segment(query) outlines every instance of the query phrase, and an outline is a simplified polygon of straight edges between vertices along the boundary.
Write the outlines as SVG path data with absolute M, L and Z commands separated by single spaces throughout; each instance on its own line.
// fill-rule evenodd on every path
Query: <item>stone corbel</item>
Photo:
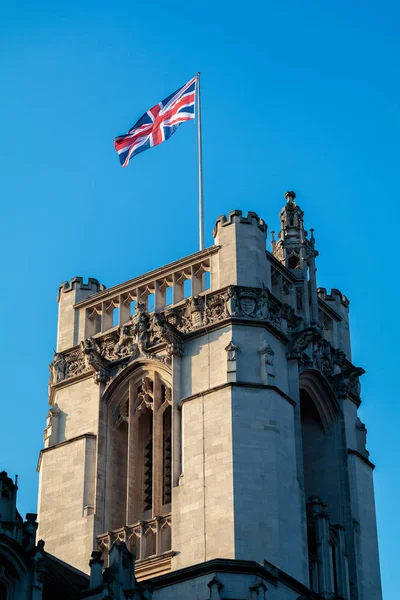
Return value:
M 212 580 L 207 584 L 210 590 L 210 594 L 209 599 L 212 600 L 221 600 L 221 591 L 224 586 L 223 585 L 220 581 L 217 576 L 214 576 Z
M 263 581 L 258 578 L 257 578 L 254 584 L 249 587 L 249 588 L 251 592 L 251 596 L 252 600 L 264 600 L 266 597 L 267 587 Z

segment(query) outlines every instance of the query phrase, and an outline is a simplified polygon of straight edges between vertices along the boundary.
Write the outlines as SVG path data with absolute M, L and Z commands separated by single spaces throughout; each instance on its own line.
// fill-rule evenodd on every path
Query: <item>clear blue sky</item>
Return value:
M 316 229 L 319 286 L 337 287 L 350 298 L 354 362 L 366 369 L 360 414 L 369 429 L 368 444 L 375 470 L 376 497 L 385 600 L 398 600 L 397 589 L 400 481 L 398 474 L 400 409 L 398 399 L 399 355 L 397 206 L 400 132 L 399 35 L 400 8 L 397 1 L 273 2 L 170 2 L 8 1 L 0 9 L 0 75 L 1 255 L 2 391 L 0 433 L 0 467 L 20 476 L 19 508 L 23 512 L 36 510 L 37 461 L 47 409 L 48 366 L 55 346 L 58 284 L 76 275 L 94 276 L 108 287 L 197 250 L 196 167 L 193 123 L 184 124 L 168 142 L 135 158 L 127 169 L 121 169 L 112 143 L 115 135 L 125 132 L 142 113 L 191 78 L 199 69 L 202 73 L 206 242 L 212 245 L 212 226 L 219 215 L 238 208 L 258 212 L 274 230 L 286 189 L 295 189 L 308 226 Z

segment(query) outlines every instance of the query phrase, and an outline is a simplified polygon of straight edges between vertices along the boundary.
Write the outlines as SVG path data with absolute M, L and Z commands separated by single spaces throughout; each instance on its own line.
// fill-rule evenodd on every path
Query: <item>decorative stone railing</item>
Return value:
M 137 303 L 135 314 L 126 323 L 107 332 L 90 337 L 81 343 L 79 347 L 55 354 L 53 362 L 50 366 L 51 376 L 50 384 L 54 385 L 66 380 L 88 373 L 95 373 L 95 381 L 108 381 L 113 370 L 113 375 L 128 362 L 140 355 L 150 355 L 167 362 L 172 354 L 182 355 L 183 349 L 183 339 L 185 335 L 230 319 L 238 319 L 266 321 L 286 334 L 297 330 L 303 321 L 289 305 L 277 301 L 266 289 L 230 286 L 217 292 L 209 293 L 205 292 L 160 312 L 149 313 L 144 303 Z M 162 353 L 157 355 L 160 348 Z
M 218 252 L 218 245 L 204 250 L 109 289 L 105 289 L 76 304 L 74 308 L 80 313 L 79 322 L 85 323 L 85 337 L 89 337 L 101 332 L 107 331 L 117 324 L 121 325 L 127 322 L 134 311 L 135 304 L 144 304 L 149 312 L 154 309 L 156 311 L 164 310 L 167 305 L 173 305 L 179 303 L 187 297 L 200 294 L 210 288 L 211 255 Z M 185 288 L 185 282 L 190 282 L 189 291 Z
M 315 369 L 321 371 L 338 397 L 346 397 L 349 393 L 358 399 L 360 394 L 359 377 L 364 373 L 363 369 L 355 367 L 346 358 L 345 353 L 325 339 L 321 325 L 315 323 L 305 326 L 302 318 L 296 315 L 293 307 L 278 300 L 265 289 L 236 286 L 230 286 L 212 293 L 203 292 L 163 311 L 149 313 L 145 304 L 140 302 L 136 305 L 136 312 L 125 324 L 82 341 L 79 347 L 55 354 L 51 365 L 50 396 L 55 385 L 79 376 L 93 375 L 96 383 L 108 383 L 130 362 L 139 357 L 150 358 L 168 363 L 173 355 L 182 356 L 185 337 L 207 328 L 226 322 L 238 320 L 250 320 L 268 323 L 287 338 L 287 358 L 299 360 L 300 370 Z
M 159 556 L 171 551 L 171 514 L 166 515 L 145 521 L 141 521 L 133 525 L 126 526 L 102 534 L 97 537 L 98 550 L 103 553 L 104 567 L 108 566 L 108 553 L 114 543 L 124 542 L 130 551 L 135 551 L 136 561 L 144 560 L 153 557 Z

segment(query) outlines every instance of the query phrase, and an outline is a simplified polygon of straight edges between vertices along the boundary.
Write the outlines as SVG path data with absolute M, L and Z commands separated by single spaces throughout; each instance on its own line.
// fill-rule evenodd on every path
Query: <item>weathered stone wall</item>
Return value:
M 232 327 L 226 327 L 202 335 L 186 342 L 184 354 L 182 361 L 181 388 L 181 398 L 186 398 L 192 395 L 214 387 L 218 386 L 227 382 L 227 354 L 225 349 L 232 337 Z
M 93 498 L 95 482 L 93 469 L 89 465 L 94 458 L 96 440 L 92 437 L 84 437 L 43 452 L 40 465 L 38 518 L 39 522 L 38 539 L 44 539 L 46 543 L 46 550 L 62 560 L 83 571 L 88 571 L 88 558 L 93 548 L 93 510 L 88 510 L 89 503 Z
M 98 425 L 99 405 L 99 388 L 94 382 L 92 376 L 71 385 L 58 389 L 55 394 L 55 402 L 58 406 L 61 412 L 58 418 L 58 443 L 80 435 L 84 433 L 96 433 Z
M 172 547 L 177 553 L 173 560 L 173 568 L 179 568 L 217 557 L 234 558 L 233 489 L 232 454 L 231 394 L 229 387 L 217 392 L 202 395 L 182 404 L 182 473 L 179 486 L 173 489 L 172 506 Z

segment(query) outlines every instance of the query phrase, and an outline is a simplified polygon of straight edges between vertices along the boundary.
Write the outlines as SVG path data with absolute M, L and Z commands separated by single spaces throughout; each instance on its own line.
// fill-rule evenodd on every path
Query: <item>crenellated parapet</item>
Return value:
M 98 279 L 90 278 L 85 283 L 82 277 L 74 277 L 73 279 L 60 285 L 58 293 L 58 302 L 59 306 L 58 317 L 57 351 L 61 351 L 78 343 L 83 337 L 84 324 L 74 305 L 100 292 L 105 290 L 105 286 L 99 283 Z
M 212 232 L 214 238 L 216 237 L 221 227 L 226 227 L 230 225 L 235 224 L 255 225 L 261 232 L 266 233 L 267 229 L 267 226 L 264 220 L 258 216 L 256 212 L 250 211 L 248 212 L 245 218 L 241 210 L 235 210 L 229 212 L 227 217 L 224 215 L 222 215 L 217 219 Z
M 351 349 L 349 323 L 349 307 L 350 301 L 340 290 L 333 288 L 329 294 L 325 288 L 317 288 L 320 311 L 319 318 L 328 332 L 332 342 L 346 353 L 347 358 L 351 361 Z M 329 314 L 330 309 L 341 318 L 336 323 L 334 319 L 330 319 Z M 326 308 L 325 313 L 323 313 L 323 307 Z
M 245 218 L 240 210 L 230 211 L 227 218 L 224 214 L 218 218 L 213 230 L 214 244 L 220 248 L 213 261 L 213 271 L 212 290 L 224 287 L 228 285 L 240 285 L 254 287 L 264 287 L 270 290 L 270 266 L 266 258 L 266 246 L 267 224 L 255 212 L 248 212 Z
M 344 306 L 342 307 L 348 308 L 350 303 L 349 299 L 339 290 L 333 287 L 329 294 L 326 289 L 321 287 L 317 289 L 319 298 L 325 302 L 334 303 L 339 309 L 339 305 Z
M 89 278 L 86 284 L 82 277 L 73 277 L 70 281 L 66 281 L 62 283 L 59 287 L 57 300 L 60 301 L 60 297 L 62 293 L 66 293 L 74 291 L 81 291 L 87 297 L 90 295 L 97 293 L 106 289 L 106 287 L 102 284 L 95 278 Z

